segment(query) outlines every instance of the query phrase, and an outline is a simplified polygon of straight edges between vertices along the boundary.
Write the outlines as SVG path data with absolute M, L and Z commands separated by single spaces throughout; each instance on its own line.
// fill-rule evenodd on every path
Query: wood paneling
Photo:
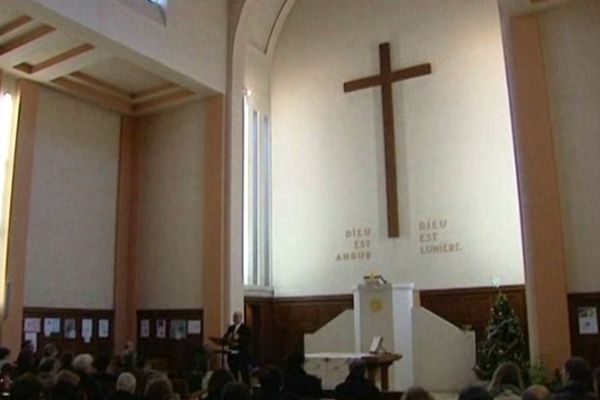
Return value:
M 600 334 L 590 335 L 583 335 L 579 334 L 578 317 L 578 307 L 595 307 L 597 314 L 600 307 L 600 291 L 593 293 L 573 293 L 568 295 L 570 333 L 571 343 L 571 354 L 574 356 L 580 356 L 585 358 L 595 367 L 600 366 Z
M 23 313 L 23 323 L 25 323 L 25 318 L 41 318 L 41 327 L 42 331 L 37 335 L 38 345 L 38 355 L 45 344 L 54 343 L 58 348 L 60 352 L 71 351 L 74 355 L 82 353 L 89 353 L 93 355 L 110 355 L 113 351 L 113 325 L 114 321 L 113 314 L 113 310 L 71 309 L 57 308 L 24 308 Z M 47 338 L 43 331 L 45 318 L 61 318 L 60 332 Z M 93 335 L 89 343 L 85 343 L 81 335 L 82 319 L 93 319 Z M 65 338 L 65 319 L 76 319 L 77 338 L 73 339 Z M 106 338 L 98 338 L 98 321 L 101 319 L 108 319 L 110 328 L 109 336 Z
M 170 332 L 172 320 L 200 320 L 203 327 L 203 309 L 180 309 L 178 310 L 168 309 L 163 310 L 138 310 L 137 314 L 138 324 L 138 354 L 142 354 L 153 360 L 154 366 L 163 367 L 172 372 L 177 373 L 184 367 L 191 356 L 203 346 L 203 332 L 199 335 L 187 335 L 186 338 L 178 340 L 171 338 Z M 166 338 L 156 338 L 156 321 L 161 319 L 166 320 Z M 150 326 L 150 336 L 147 338 L 140 337 L 140 320 L 149 320 Z
M 485 338 L 484 331 L 491 315 L 491 309 L 497 297 L 498 289 L 494 287 L 420 291 L 420 305 L 461 328 L 469 327 L 475 331 L 477 343 Z M 506 295 L 522 325 L 527 333 L 527 312 L 524 286 L 504 286 L 499 289 Z
M 345 310 L 353 308 L 353 295 L 342 295 L 340 296 L 322 296 L 266 299 L 258 298 L 246 298 L 246 320 L 252 331 L 253 339 L 252 353 L 255 360 L 261 363 L 272 362 L 281 363 L 287 354 L 303 349 L 304 334 L 314 332 Z
M 253 360 L 261 364 L 283 362 L 285 355 L 298 350 L 302 350 L 304 334 L 315 332 L 342 312 L 353 308 L 353 295 L 282 298 L 256 298 L 246 297 L 245 302 L 246 322 L 252 330 L 252 350 Z M 478 340 L 482 339 L 498 289 L 489 287 L 424 291 L 420 293 L 421 305 L 460 327 L 469 326 L 476 331 Z M 524 286 L 506 286 L 500 288 L 507 296 L 527 333 L 527 317 Z

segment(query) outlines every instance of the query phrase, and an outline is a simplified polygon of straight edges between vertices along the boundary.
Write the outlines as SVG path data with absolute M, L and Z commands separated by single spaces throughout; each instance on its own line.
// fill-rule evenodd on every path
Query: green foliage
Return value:
M 529 384 L 537 384 L 542 385 L 546 387 L 552 392 L 554 392 L 560 388 L 563 384 L 561 378 L 559 370 L 554 371 L 554 374 L 551 374 L 543 364 L 542 362 L 538 360 L 531 363 L 528 370 L 529 380 Z
M 504 362 L 515 362 L 520 368 L 525 378 L 528 374 L 527 372 L 529 363 L 527 346 L 521 324 L 508 300 L 504 294 L 500 292 L 494 305 L 491 310 L 491 316 L 486 329 L 486 340 L 479 346 L 477 354 L 477 364 L 474 369 L 479 379 L 487 381 L 490 380 L 494 372 L 499 365 Z

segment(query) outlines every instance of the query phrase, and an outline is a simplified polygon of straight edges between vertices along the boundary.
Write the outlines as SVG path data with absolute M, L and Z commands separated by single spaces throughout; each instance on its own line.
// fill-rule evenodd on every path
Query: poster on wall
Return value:
M 147 319 L 144 319 L 140 320 L 140 337 L 143 338 L 149 338 L 150 336 L 150 321 Z
M 67 318 L 65 319 L 64 330 L 64 337 L 68 339 L 76 339 L 77 336 L 76 321 L 74 318 Z
M 37 333 L 41 332 L 41 319 L 39 318 L 25 318 L 24 321 L 24 331 L 27 332 L 33 332 Z
M 164 319 L 160 319 L 156 321 L 156 338 L 166 338 L 166 320 Z
M 187 331 L 188 335 L 197 335 L 201 334 L 202 328 L 201 324 L 201 320 L 188 320 L 187 323 Z
M 595 335 L 599 333 L 598 325 L 597 312 L 596 307 L 578 307 L 578 315 L 579 333 L 582 335 Z
M 187 321 L 185 320 L 171 320 L 170 328 L 170 336 L 172 339 L 179 340 L 185 339 L 187 336 Z
M 34 353 L 35 352 L 37 352 L 37 342 L 38 334 L 35 332 L 25 332 L 25 341 L 30 341 L 32 344 Z
M 60 329 L 61 319 L 59 318 L 45 318 L 44 321 L 44 336 L 47 337 L 51 337 L 51 336 L 60 334 Z
M 108 338 L 110 335 L 110 323 L 108 319 L 99 319 L 98 324 L 98 337 L 101 338 Z
M 90 343 L 91 340 L 93 336 L 93 319 L 88 318 L 84 318 L 83 320 L 82 318 L 82 328 L 81 336 L 83 339 L 85 343 Z

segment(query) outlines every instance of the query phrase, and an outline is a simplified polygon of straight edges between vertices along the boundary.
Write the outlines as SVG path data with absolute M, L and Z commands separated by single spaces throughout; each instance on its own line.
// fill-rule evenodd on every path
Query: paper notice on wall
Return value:
M 150 336 L 150 322 L 148 319 L 144 319 L 140 321 L 140 337 L 143 338 L 149 338 Z
M 82 327 L 81 336 L 83 339 L 85 343 L 90 343 L 91 340 L 93 336 L 93 320 L 88 318 L 84 318 L 83 320 L 82 318 Z
M 24 321 L 24 331 L 27 332 L 33 332 L 37 333 L 41 332 L 41 319 L 39 318 L 25 318 Z
M 45 337 L 49 337 L 60 333 L 60 327 L 61 319 L 59 318 L 45 318 L 44 321 L 44 335 Z
M 164 319 L 160 319 L 156 321 L 156 338 L 166 338 L 166 320 Z
M 64 330 L 64 337 L 68 339 L 75 339 L 77 338 L 77 334 L 76 319 L 72 318 L 67 318 L 65 319 Z
M 108 338 L 110 335 L 110 323 L 108 319 L 99 319 L 98 324 L 98 337 L 101 338 Z
M 32 344 L 34 352 L 38 351 L 37 350 L 37 342 L 38 334 L 35 332 L 25 332 L 25 341 L 30 341 Z
M 201 334 L 202 330 L 201 320 L 188 320 L 187 325 L 187 333 L 190 335 L 197 335 Z
M 579 333 L 582 335 L 595 335 L 599 333 L 597 314 L 597 310 L 596 307 L 578 307 L 578 315 Z
M 179 340 L 185 339 L 187 336 L 187 321 L 185 320 L 171 320 L 170 329 L 170 336 L 172 339 Z

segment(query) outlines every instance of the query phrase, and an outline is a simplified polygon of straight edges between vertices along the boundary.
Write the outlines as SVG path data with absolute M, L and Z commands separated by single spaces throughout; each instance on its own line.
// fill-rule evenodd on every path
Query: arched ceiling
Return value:
M 270 56 L 276 44 L 280 33 L 286 19 L 297 0 L 246 0 L 244 7 L 244 11 L 247 25 L 246 39 L 247 37 L 247 43 L 266 55 Z

